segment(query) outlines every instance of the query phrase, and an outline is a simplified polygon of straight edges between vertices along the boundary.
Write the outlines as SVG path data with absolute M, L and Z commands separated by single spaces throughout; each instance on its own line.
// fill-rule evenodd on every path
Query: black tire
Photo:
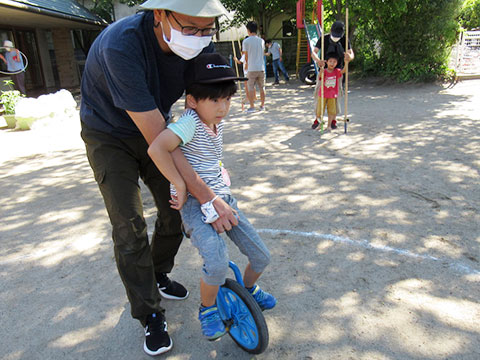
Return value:
M 306 73 L 310 67 L 311 63 L 305 63 L 301 68 L 299 72 L 299 78 L 303 83 L 303 80 L 305 76 Z
M 245 334 L 245 329 L 240 326 L 235 325 L 235 323 L 232 324 L 228 332 L 231 337 L 235 342 L 240 347 L 245 351 L 252 354 L 259 354 L 265 351 L 269 342 L 269 334 L 267 325 L 261 309 L 250 293 L 237 282 L 231 279 L 227 278 L 225 284 L 221 287 L 231 290 L 239 300 L 240 299 L 247 308 L 251 316 L 256 327 L 256 333 L 258 336 L 258 342 L 256 348 L 248 348 L 244 346 L 240 337 L 235 334 L 243 331 Z
M 308 70 L 306 74 L 304 79 L 304 83 L 308 85 L 315 85 L 317 80 L 317 74 L 314 68 L 312 66 L 312 68 Z
M 299 73 L 300 80 L 304 83 L 308 85 L 314 85 L 316 82 L 316 76 L 315 65 L 312 63 L 306 63 L 301 69 Z

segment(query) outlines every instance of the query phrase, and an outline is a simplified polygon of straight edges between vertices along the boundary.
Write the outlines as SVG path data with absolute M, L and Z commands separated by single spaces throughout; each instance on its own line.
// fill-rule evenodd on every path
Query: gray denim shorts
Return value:
M 201 204 L 194 198 L 189 196 L 181 211 L 182 219 L 186 233 L 189 234 L 193 245 L 197 248 L 204 262 L 202 269 L 202 278 L 205 283 L 209 285 L 223 285 L 228 269 L 229 256 L 228 255 L 228 249 L 222 236 L 216 232 L 211 224 L 207 224 L 202 221 L 202 213 L 200 208 Z M 221 195 L 222 199 L 238 212 L 239 222 L 238 226 L 234 226 L 231 230 L 226 232 L 227 236 L 233 241 L 242 253 L 247 256 L 251 265 L 253 271 L 261 274 L 269 263 L 271 258 L 269 251 L 260 237 L 254 228 L 245 216 L 238 208 L 236 199 L 230 195 Z

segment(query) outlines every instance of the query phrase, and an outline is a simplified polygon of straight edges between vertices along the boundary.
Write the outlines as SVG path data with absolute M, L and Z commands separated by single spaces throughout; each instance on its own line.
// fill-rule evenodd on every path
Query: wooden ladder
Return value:
M 305 29 L 298 29 L 297 44 L 296 68 L 296 74 L 298 79 L 299 75 L 299 72 L 303 65 L 304 65 L 308 62 L 309 58 L 308 41 L 306 35 Z

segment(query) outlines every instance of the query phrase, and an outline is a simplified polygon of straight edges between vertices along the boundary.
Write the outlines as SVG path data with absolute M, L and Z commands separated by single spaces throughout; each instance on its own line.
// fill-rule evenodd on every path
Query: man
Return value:
M 7 66 L 7 72 L 11 73 L 11 77 L 14 84 L 14 88 L 19 91 L 23 94 L 26 94 L 25 81 L 25 68 L 22 56 L 18 49 L 14 48 L 13 43 L 9 40 L 4 40 L 3 46 L 6 51 L 4 56 L 0 53 L 0 58 L 4 61 Z
M 268 49 L 266 55 L 272 55 L 272 62 L 274 74 L 274 85 L 279 85 L 279 80 L 278 72 L 279 68 L 284 76 L 285 81 L 289 81 L 289 77 L 282 60 L 282 50 L 280 46 L 277 42 L 272 42 L 272 40 L 265 40 L 265 44 Z
M 345 27 L 344 23 L 340 21 L 335 21 L 332 25 L 330 33 L 324 35 L 324 59 L 327 54 L 336 54 L 339 60 L 336 67 L 343 70 L 345 60 L 350 61 L 354 60 L 354 53 L 349 41 L 349 48 L 347 52 L 346 49 Z M 320 70 L 325 67 L 325 61 L 322 63 L 319 53 L 321 49 L 321 37 L 317 42 L 312 53 L 312 58 L 317 64 Z M 316 119 L 312 125 L 312 129 L 317 129 L 319 123 Z M 337 98 L 337 114 L 340 113 L 340 102 Z M 337 127 L 336 120 L 333 120 L 331 126 L 333 130 Z M 340 87 L 339 95 L 343 94 L 343 89 Z
M 185 89 L 184 74 L 190 61 L 202 52 L 213 52 L 212 36 L 219 30 L 215 28 L 216 17 L 228 13 L 218 0 L 149 0 L 142 4 L 144 11 L 120 20 L 106 28 L 97 38 L 89 51 L 81 86 L 82 99 L 81 110 L 82 137 L 85 143 L 88 158 L 103 197 L 113 230 L 112 234 L 116 263 L 130 303 L 132 316 L 140 321 L 145 328 L 144 351 L 150 355 L 158 355 L 171 349 L 173 344 L 168 334 L 164 311 L 160 304 L 161 296 L 171 299 L 185 299 L 189 292 L 180 284 L 170 280 L 167 276 L 174 266 L 174 258 L 182 240 L 180 213 L 170 207 L 169 182 L 162 176 L 147 153 L 149 145 L 165 127 L 172 106 L 182 95 Z M 211 201 L 216 196 L 196 174 L 179 149 L 172 154 L 176 166 L 186 182 L 188 191 L 202 204 Z M 158 211 L 153 236 L 149 244 L 139 184 L 139 176 L 151 191 Z M 218 197 L 212 203 L 219 217 L 212 225 L 217 232 L 228 230 L 238 224 L 233 209 Z
M 258 24 L 254 21 L 249 21 L 246 26 L 248 37 L 243 40 L 242 46 L 242 50 L 245 54 L 245 58 L 246 64 L 245 69 L 248 71 L 247 76 L 248 98 L 250 105 L 249 109 L 247 109 L 247 113 L 251 113 L 256 111 L 254 104 L 255 84 L 258 85 L 260 92 L 260 99 L 261 101 L 260 110 L 264 110 L 265 100 L 265 90 L 264 83 L 265 79 L 264 64 L 264 49 L 265 43 L 263 39 L 257 36 Z

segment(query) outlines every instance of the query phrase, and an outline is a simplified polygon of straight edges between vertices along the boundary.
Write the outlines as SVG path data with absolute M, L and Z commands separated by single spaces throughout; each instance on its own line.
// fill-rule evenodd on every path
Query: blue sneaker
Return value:
M 226 330 L 224 324 L 221 319 L 216 305 L 208 307 L 200 307 L 198 317 L 201 323 L 202 332 L 204 336 L 206 336 L 208 340 L 212 341 L 217 339 L 225 334 Z
M 256 283 L 252 288 L 247 288 L 247 289 L 252 295 L 262 310 L 266 310 L 271 309 L 275 306 L 277 301 L 275 297 L 267 292 L 262 290 Z

